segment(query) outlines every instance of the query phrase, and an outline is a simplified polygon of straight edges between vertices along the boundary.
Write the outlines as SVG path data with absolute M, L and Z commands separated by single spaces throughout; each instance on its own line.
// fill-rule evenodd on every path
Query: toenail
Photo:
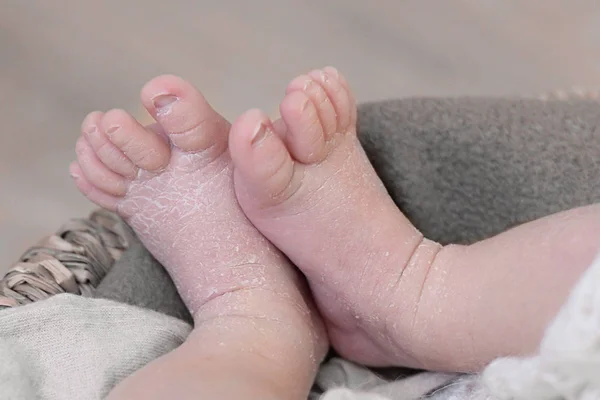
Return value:
M 303 89 L 305 91 L 314 83 L 312 79 L 307 79 L 304 84 Z
M 265 122 L 260 122 L 258 126 L 253 134 L 251 138 L 251 141 L 252 145 L 257 145 L 266 137 L 268 130 L 267 126 L 266 126 Z
M 120 126 L 118 125 L 114 125 L 110 127 L 106 130 L 107 135 L 109 136 L 113 135 L 116 131 L 120 129 Z
M 329 82 L 329 75 L 324 71 L 320 71 L 320 80 L 325 83 Z
M 307 97 L 302 103 L 300 106 L 300 110 L 301 112 L 305 112 L 308 107 L 310 101 Z
M 75 172 L 71 171 L 69 171 L 69 173 L 72 178 L 72 179 L 77 180 L 80 178 L 80 175 Z
M 97 129 L 96 125 L 91 125 L 89 126 L 88 126 L 84 129 L 84 133 L 88 135 L 91 135 L 97 132 Z
M 325 71 L 329 74 L 336 78 L 339 78 L 339 71 L 334 67 L 329 66 L 325 68 Z
M 156 109 L 162 109 L 166 107 L 167 107 L 173 103 L 178 100 L 178 97 L 173 95 L 168 94 L 166 95 L 159 95 L 152 99 L 153 104 Z

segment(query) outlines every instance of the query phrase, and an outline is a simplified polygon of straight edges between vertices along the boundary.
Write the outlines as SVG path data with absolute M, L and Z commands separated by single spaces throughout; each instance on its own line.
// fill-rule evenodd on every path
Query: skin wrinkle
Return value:
M 271 201 L 278 202 L 285 202 L 288 198 L 292 198 L 301 187 L 303 186 L 302 183 L 304 179 L 304 172 L 300 177 L 297 173 L 298 168 L 296 163 L 293 163 L 293 169 L 292 178 L 286 186 L 280 191 L 274 192 L 270 195 Z M 288 193 L 288 189 L 292 186 L 293 182 L 293 177 L 297 177 L 297 179 L 300 179 L 300 183 L 293 191 Z M 257 202 L 258 204 L 257 209 L 259 210 L 263 209 L 270 208 L 270 203 L 263 203 Z M 258 195 L 253 197 L 259 197 Z
M 158 159 L 159 152 L 156 149 L 148 147 L 133 141 L 133 137 L 127 137 L 121 147 L 123 154 L 129 158 L 134 154 L 137 156 L 133 158 L 136 158 L 140 164 L 149 159 Z M 158 170 L 165 168 L 168 161 L 165 157 L 165 159 L 157 169 Z
M 110 159 L 117 155 L 120 162 L 125 162 L 129 163 L 134 170 L 134 172 L 124 176 L 130 180 L 134 179 L 137 175 L 139 170 L 138 167 L 133 164 L 126 155 L 111 142 L 107 139 L 102 141 L 96 151 L 97 154 L 105 153 L 105 157 Z
M 204 132 L 221 132 L 229 130 L 230 124 L 221 117 L 211 118 L 203 119 L 192 127 L 184 129 L 180 131 L 176 130 L 170 130 L 168 133 L 172 135 L 188 136 L 186 135 L 202 137 Z M 200 148 L 193 151 L 195 152 L 200 151 L 205 152 L 211 148 L 222 144 L 218 141 L 212 141 L 208 147 L 204 148 Z M 207 126 L 209 123 L 213 123 L 215 125 L 213 127 Z
M 282 169 L 285 164 L 289 163 L 289 159 L 290 159 L 289 155 L 284 156 L 286 157 L 281 157 L 280 163 L 279 164 L 276 168 L 272 168 L 272 170 L 270 174 L 263 177 L 264 181 L 269 181 Z M 281 192 L 283 193 L 288 186 L 289 188 L 289 186 L 292 181 L 291 178 L 287 185 L 286 184 L 284 188 Z M 292 175 L 291 174 L 290 179 Z M 275 133 L 270 133 L 273 134 Z
M 249 292 L 251 293 L 258 289 L 266 291 L 270 291 L 274 293 L 278 293 L 273 290 L 268 290 L 261 285 L 248 285 L 246 286 L 242 286 L 230 288 L 207 298 L 204 302 L 201 303 L 197 306 L 200 308 L 207 306 L 209 303 L 218 301 L 222 299 L 223 297 L 231 295 L 238 292 Z M 205 323 L 213 318 L 223 317 L 240 316 L 252 318 L 261 319 L 271 320 L 270 318 L 263 316 L 254 316 L 240 315 L 232 314 L 230 310 L 226 310 L 228 314 L 224 315 L 217 315 L 213 317 L 206 319 L 201 319 L 196 322 L 202 322 Z M 195 322 L 197 317 L 194 314 Z
M 409 331 L 409 336 L 408 343 L 418 343 L 420 334 L 416 328 L 417 322 L 419 319 L 419 313 L 423 300 L 423 296 L 426 290 L 429 290 L 428 286 L 428 282 L 431 274 L 434 269 L 435 263 L 443 249 L 440 245 L 434 244 L 437 248 L 431 257 L 427 265 L 424 277 L 420 286 L 416 301 L 415 302 L 414 311 L 411 319 Z M 406 265 L 408 267 L 414 259 L 418 257 L 417 253 L 423 244 L 430 244 L 425 237 L 421 237 L 419 243 L 415 249 Z M 396 342 L 396 346 L 402 348 L 400 344 Z M 398 282 L 398 287 L 400 287 L 400 282 Z
M 411 324 L 411 332 L 415 332 L 415 325 L 417 320 L 417 316 L 419 311 L 425 289 L 431 272 L 437 257 L 437 256 L 442 249 L 438 249 L 434 254 L 430 261 L 427 264 L 426 268 L 425 275 L 420 286 L 415 305 L 415 309 L 413 315 Z M 419 263 L 418 257 L 419 257 L 418 251 L 422 245 L 428 240 L 424 237 L 422 235 L 416 247 L 411 251 L 411 256 L 406 264 L 405 269 L 416 262 Z M 399 287 L 399 281 L 398 284 Z
M 261 289 L 265 283 L 264 278 L 260 278 L 260 282 L 253 283 L 246 281 L 238 282 L 243 279 L 235 278 L 231 279 L 232 282 L 217 283 L 219 280 L 215 274 L 211 274 L 212 276 L 206 277 L 203 279 L 197 279 L 198 283 L 198 290 L 188 296 L 188 300 L 193 307 L 198 310 L 202 310 L 209 303 L 214 300 L 231 294 L 237 292 L 247 292 L 253 290 L 257 290 Z M 231 275 L 235 277 L 236 273 Z
M 308 147 L 312 149 L 317 148 L 322 148 L 322 146 L 318 146 L 316 145 L 320 144 L 323 139 L 321 135 L 314 135 L 311 142 L 308 143 Z M 312 127 L 315 125 L 320 125 L 320 121 L 318 118 L 318 114 L 315 114 L 315 115 L 310 124 L 305 130 L 308 132 L 310 132 L 314 130 Z M 310 155 L 311 157 L 315 154 L 311 153 Z

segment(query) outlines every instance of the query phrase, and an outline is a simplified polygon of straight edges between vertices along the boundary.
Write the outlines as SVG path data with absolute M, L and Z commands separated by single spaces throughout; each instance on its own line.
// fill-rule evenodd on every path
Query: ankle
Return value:
M 440 304 L 432 304 L 430 300 L 430 292 L 433 286 L 443 292 L 443 285 L 431 281 L 439 279 L 438 268 L 444 261 L 448 247 L 423 237 L 413 245 L 413 250 L 407 258 L 405 250 L 399 254 L 392 254 L 383 268 L 388 271 L 380 274 L 385 282 L 379 281 L 377 286 L 382 291 L 379 312 L 384 318 L 366 319 L 376 322 L 367 331 L 371 333 L 371 338 L 375 343 L 379 343 L 388 361 L 394 364 L 415 368 L 424 368 L 431 353 L 436 355 L 438 351 L 432 343 L 432 322 L 440 319 Z M 386 340 L 382 340 L 382 331 Z M 400 270 L 397 265 L 404 265 Z
M 457 320 L 457 314 L 451 311 L 453 305 L 442 299 L 455 300 L 458 292 L 451 289 L 452 271 L 457 271 L 463 258 L 468 246 L 458 245 L 439 246 L 436 242 L 425 243 L 419 254 L 415 252 L 413 259 L 415 267 L 413 271 L 407 274 L 407 269 L 403 274 L 405 278 L 395 298 L 404 295 L 404 308 L 389 315 L 387 326 L 396 326 L 387 333 L 393 338 L 399 359 L 405 366 L 421 369 L 452 372 L 474 372 L 484 365 L 479 364 L 472 353 L 472 343 L 462 333 L 470 322 L 468 314 L 464 314 Z M 460 334 L 464 340 L 453 340 Z M 409 314 L 410 318 L 400 316 Z
M 320 363 L 323 359 L 328 348 L 326 338 L 320 326 L 315 327 L 306 315 L 292 314 L 274 316 L 256 315 L 230 315 L 201 320 L 196 319 L 196 327 L 189 337 L 185 345 L 187 354 L 200 363 L 223 370 L 230 378 L 234 376 L 238 386 L 246 388 L 239 393 L 245 393 L 243 398 L 271 399 L 305 399 L 315 378 Z
M 241 352 L 258 354 L 276 364 L 285 364 L 291 359 L 297 360 L 298 364 L 302 364 L 299 360 L 319 364 L 328 349 L 327 337 L 322 322 L 311 301 L 303 296 L 299 290 L 277 291 L 266 289 L 252 289 L 232 292 L 214 299 L 204 305 L 194 317 L 195 328 L 189 340 L 201 346 L 208 341 L 218 344 L 217 348 L 227 352 L 234 348 Z M 308 366 L 298 365 L 301 369 Z

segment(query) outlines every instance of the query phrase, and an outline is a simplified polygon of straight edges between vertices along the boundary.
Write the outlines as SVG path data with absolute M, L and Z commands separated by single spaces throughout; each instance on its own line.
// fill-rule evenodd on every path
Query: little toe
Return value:
M 80 192 L 90 200 L 99 206 L 108 210 L 113 211 L 117 211 L 117 205 L 120 200 L 120 198 L 111 195 L 94 186 L 85 176 L 78 162 L 74 161 L 69 168 L 70 175 L 74 180 L 76 186 Z
M 193 85 L 178 77 L 170 75 L 165 75 L 156 78 L 147 83 L 141 91 L 141 100 L 148 111 L 159 123 L 174 145 L 184 151 L 194 153 L 211 149 L 215 157 L 226 150 L 230 124 L 211 107 L 204 97 Z
M 349 124 L 351 127 L 355 127 L 357 123 L 358 112 L 356 98 L 354 95 L 349 83 L 343 74 L 333 67 L 326 67 L 324 70 L 330 74 L 336 76 L 341 85 L 345 88 L 349 101 L 350 119 Z
M 144 127 L 128 113 L 122 110 L 115 109 L 110 111 L 105 114 L 101 122 L 101 127 L 110 141 L 136 166 L 145 170 L 154 172 L 162 170 L 168 165 L 170 158 L 170 147 L 163 137 Z
M 317 81 L 308 75 L 303 75 L 294 79 L 288 86 L 286 92 L 286 96 L 297 91 L 303 92 L 312 102 L 316 110 L 325 135 L 326 140 L 337 131 L 337 121 L 336 112 L 327 93 L 322 85 Z
M 236 190 L 239 197 L 238 184 L 241 184 L 246 191 L 250 191 L 254 197 L 259 197 L 259 203 L 265 206 L 270 206 L 272 202 L 280 202 L 282 198 L 288 197 L 292 189 L 291 185 L 294 175 L 294 162 L 283 141 L 273 130 L 272 123 L 263 111 L 257 110 L 251 110 L 239 117 L 234 123 L 230 131 L 229 148 L 235 168 L 236 178 Z
M 305 164 L 310 164 L 322 161 L 326 155 L 326 146 L 323 126 L 320 121 L 317 109 L 311 99 L 303 91 L 293 91 L 285 96 L 280 106 L 280 111 L 285 127 L 285 135 L 283 136 L 289 151 L 295 160 Z
M 90 183 L 96 187 L 109 194 L 116 196 L 123 196 L 127 191 L 129 183 L 127 179 L 111 170 L 99 159 L 91 146 L 85 137 L 80 137 L 76 144 L 76 152 L 79 166 L 83 174 Z
M 98 157 L 105 165 L 116 173 L 129 178 L 135 178 L 138 169 L 128 157 L 110 141 L 100 126 L 105 113 L 97 112 L 91 112 L 83 121 L 81 129 L 84 136 L 95 152 Z

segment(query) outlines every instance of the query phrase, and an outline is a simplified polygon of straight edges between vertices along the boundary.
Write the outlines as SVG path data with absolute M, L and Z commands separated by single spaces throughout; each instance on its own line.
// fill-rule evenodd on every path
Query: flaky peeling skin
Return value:
M 70 167 L 77 186 L 87 197 L 101 206 L 118 212 L 133 228 L 149 251 L 165 266 L 194 317 L 196 328 L 182 347 L 152 363 L 118 386 L 111 398 L 148 398 L 163 398 L 160 393 L 195 398 L 203 394 L 217 398 L 241 398 L 244 393 L 256 393 L 257 398 L 305 399 L 319 364 L 325 353 L 327 344 L 322 324 L 312 305 L 304 280 L 285 257 L 250 222 L 239 207 L 233 188 L 233 167 L 227 147 L 230 124 L 214 111 L 195 88 L 175 76 L 163 76 L 150 81 L 141 92 L 142 103 L 159 123 L 150 128 L 143 127 L 123 110 L 91 113 L 84 122 L 82 135 L 77 144 L 77 161 Z M 286 362 L 291 356 L 295 363 Z
M 526 225 L 472 246 L 441 246 L 423 237 L 400 212 L 387 193 L 359 144 L 356 129 L 356 104 L 345 79 L 332 67 L 295 78 L 289 85 L 280 107 L 282 120 L 272 123 L 264 113 L 251 109 L 233 124 L 230 136 L 230 149 L 235 168 L 234 178 L 237 197 L 245 213 L 258 229 L 290 258 L 307 277 L 316 301 L 325 320 L 330 340 L 340 354 L 352 360 L 374 366 L 400 365 L 450 371 L 475 371 L 496 357 L 507 354 L 525 354 L 535 350 L 544 328 L 567 296 L 570 289 L 598 249 L 600 214 L 598 206 L 575 210 Z

